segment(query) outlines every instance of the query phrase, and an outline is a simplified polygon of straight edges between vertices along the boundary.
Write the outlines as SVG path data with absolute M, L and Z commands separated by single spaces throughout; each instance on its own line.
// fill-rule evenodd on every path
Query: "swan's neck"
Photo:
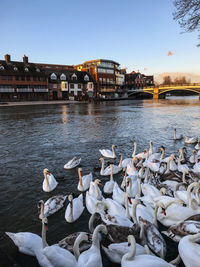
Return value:
M 199 188 L 197 188 L 195 192 L 195 194 L 198 205 L 200 205 L 200 201 L 199 192 Z
M 102 159 L 101 174 L 102 173 L 104 173 L 104 159 Z
M 126 215 L 127 218 L 130 219 L 130 216 L 128 204 L 128 196 L 126 196 L 125 201 Z
M 73 202 L 72 200 L 69 204 L 69 209 L 70 207 L 69 212 L 69 219 L 72 223 L 73 219 Z
M 131 196 L 132 184 L 132 179 L 130 177 L 128 180 L 129 184 L 128 192 Z
M 122 167 L 122 163 L 123 157 L 121 153 L 120 157 L 120 161 L 118 166 L 121 167 Z
M 95 181 L 94 185 L 97 199 L 99 200 L 100 198 L 98 187 L 97 183 Z
M 167 174 L 170 170 L 170 161 L 172 160 L 171 157 L 170 157 L 167 162 L 167 168 L 166 172 Z
M 112 147 L 112 153 L 113 157 L 116 157 L 114 147 Z
M 186 183 L 186 179 L 185 178 L 186 174 L 185 170 L 182 175 L 182 182 L 185 183 Z
M 149 156 L 149 150 L 147 150 L 146 153 L 146 160 L 148 160 Z
M 82 241 L 86 239 L 80 234 L 79 235 L 76 239 L 73 247 L 73 252 L 77 261 L 78 261 L 78 259 L 80 255 L 80 253 L 79 246 Z
M 130 240 L 131 245 L 131 249 L 130 252 L 126 253 L 123 257 L 123 260 L 129 261 L 133 261 L 136 253 L 136 241 L 135 243 L 133 239 Z
M 163 160 L 165 151 L 164 150 L 163 148 L 161 151 L 160 161 Z
M 98 225 L 100 226 L 96 227 L 93 233 L 92 240 L 92 245 L 98 248 L 99 248 L 99 234 L 98 236 L 99 232 L 103 229 L 101 228 L 105 226 L 102 225 Z
M 111 165 L 110 170 L 110 181 L 114 181 L 113 176 L 113 167 Z M 121 163 L 121 160 L 120 161 Z
M 174 130 L 174 139 L 176 139 L 176 130 Z
M 157 227 L 158 227 L 157 220 L 157 212 L 159 207 L 160 207 L 159 203 L 157 203 L 154 210 L 154 217 L 153 224 Z
M 44 173 L 44 175 L 46 183 L 48 189 L 50 189 L 49 182 L 47 177 L 47 173 Z
M 141 197 L 141 180 L 139 177 L 137 180 L 138 184 L 138 188 L 137 197 Z
M 134 224 L 138 224 L 138 222 L 136 214 L 136 209 L 138 204 L 137 201 L 134 201 L 132 208 L 132 217 Z
M 187 199 L 189 204 L 189 208 L 192 208 L 192 204 L 191 191 L 193 188 L 194 187 L 198 185 L 197 183 L 193 183 L 189 185 L 187 189 Z
M 46 241 L 46 227 L 44 223 L 42 223 L 42 243 L 43 249 L 48 246 L 47 242 Z
M 96 217 L 95 213 L 93 214 L 92 215 L 89 220 L 89 229 L 92 234 L 94 231 L 94 221 Z
M 135 142 L 134 145 L 134 149 L 132 155 L 133 158 L 136 154 L 136 148 L 137 146 Z
M 82 180 L 81 170 L 80 172 L 79 170 L 79 175 L 80 187 L 83 187 Z
M 146 168 L 145 178 L 144 183 L 147 183 L 148 182 L 149 168 Z

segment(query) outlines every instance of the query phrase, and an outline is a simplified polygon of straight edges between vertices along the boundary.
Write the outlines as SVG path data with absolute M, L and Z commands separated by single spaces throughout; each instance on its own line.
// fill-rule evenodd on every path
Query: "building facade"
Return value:
M 139 89 L 145 87 L 154 86 L 154 80 L 153 76 L 149 76 L 142 74 L 138 72 L 134 72 L 133 70 L 133 72 L 126 74 L 125 82 L 124 87 L 129 90 L 134 89 Z
M 100 59 L 95 60 L 87 61 L 82 64 L 76 65 L 75 68 L 79 71 L 86 71 L 92 74 L 96 82 L 96 89 L 94 93 L 94 96 L 98 98 L 99 97 L 106 98 L 117 97 L 117 95 L 121 93 L 121 88 L 124 83 L 125 79 L 125 75 L 120 73 L 120 64 L 114 61 L 110 60 Z
M 10 55 L 5 55 L 5 60 L 0 60 L 0 101 L 13 101 L 48 100 L 66 99 L 87 100 L 93 96 L 95 84 L 95 81 L 93 77 L 90 73 L 77 71 L 73 66 L 67 65 L 46 64 L 40 63 L 30 63 L 27 56 L 24 55 L 22 62 L 12 61 Z

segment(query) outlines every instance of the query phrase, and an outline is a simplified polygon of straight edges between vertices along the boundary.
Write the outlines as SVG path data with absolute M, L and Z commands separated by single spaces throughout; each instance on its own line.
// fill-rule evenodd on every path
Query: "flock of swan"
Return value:
M 189 155 L 185 146 L 180 148 L 178 152 L 166 157 L 164 145 L 156 151 L 151 140 L 150 146 L 141 153 L 137 153 L 137 145 L 134 141 L 134 149 L 130 158 L 124 158 L 121 154 L 119 164 L 110 164 L 106 166 L 106 159 L 116 159 L 115 146 L 112 144 L 112 150 L 104 149 L 99 151 L 101 155 L 99 160 L 101 167 L 99 178 L 94 180 L 92 172 L 86 175 L 82 174 L 82 168 L 78 168 L 78 178 L 77 190 L 81 192 L 77 198 L 73 193 L 67 196 L 63 195 L 54 196 L 45 201 L 39 201 L 38 206 L 40 212 L 39 217 L 42 227 L 42 236 L 28 232 L 22 232 L 16 233 L 6 232 L 21 252 L 36 257 L 40 266 L 45 267 L 87 267 L 102 267 L 101 249 L 105 253 L 109 260 L 124 267 L 164 267 L 177 266 L 181 259 L 186 267 L 200 267 L 200 185 L 199 181 L 200 175 L 200 141 L 195 137 L 191 138 L 185 137 L 184 143 L 193 145 L 192 155 Z M 76 232 L 67 236 L 53 245 L 47 245 L 46 236 L 48 224 L 48 217 L 62 208 L 67 198 L 68 202 L 65 213 L 65 219 L 68 223 L 72 223 L 79 219 L 86 208 L 91 215 L 89 222 L 89 232 Z M 167 248 L 164 235 L 178 243 L 178 257 L 169 263 L 165 260 Z M 44 169 L 44 179 L 42 187 L 44 192 L 52 192 L 58 185 L 56 179 L 48 169 Z M 72 169 L 80 166 L 81 160 L 75 157 L 64 165 L 64 169 Z M 114 179 L 114 175 L 120 172 L 124 173 L 120 184 Z M 101 190 L 101 175 L 110 177 Z M 183 136 L 177 134 L 175 129 L 173 140 L 182 140 Z M 160 232 L 161 225 L 165 227 L 165 231 Z

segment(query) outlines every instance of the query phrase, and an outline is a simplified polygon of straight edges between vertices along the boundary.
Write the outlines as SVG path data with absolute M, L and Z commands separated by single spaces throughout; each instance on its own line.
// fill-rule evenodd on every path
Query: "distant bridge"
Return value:
M 188 91 L 193 92 L 199 95 L 200 97 L 200 83 L 192 84 L 172 85 L 165 85 L 157 87 L 146 87 L 138 89 L 134 89 L 128 90 L 128 94 L 131 95 L 133 95 L 139 93 L 145 93 L 152 94 L 154 99 L 159 99 L 159 96 L 162 94 L 167 93 L 173 91 Z

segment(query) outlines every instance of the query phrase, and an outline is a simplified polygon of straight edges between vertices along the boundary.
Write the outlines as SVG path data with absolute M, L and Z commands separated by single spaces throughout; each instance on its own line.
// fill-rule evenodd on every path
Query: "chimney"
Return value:
M 10 55 L 8 54 L 7 54 L 3 57 L 5 57 L 5 61 L 8 63 L 10 63 L 11 59 Z
M 23 60 L 24 64 L 28 64 L 28 57 L 25 55 L 24 54 Z

